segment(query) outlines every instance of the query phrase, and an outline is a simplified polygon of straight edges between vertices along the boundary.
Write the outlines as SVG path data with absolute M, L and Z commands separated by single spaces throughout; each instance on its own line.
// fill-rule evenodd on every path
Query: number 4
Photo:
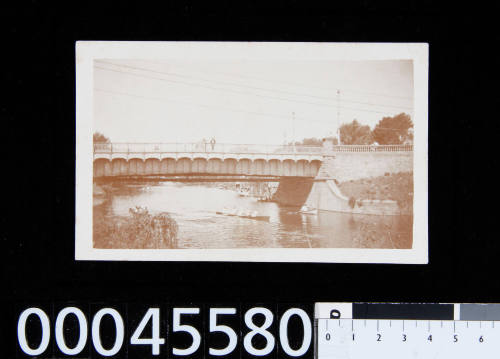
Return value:
M 160 313 L 159 308 L 149 308 L 131 337 L 130 342 L 133 345 L 152 345 L 152 355 L 160 355 L 160 345 L 163 345 L 165 343 L 165 339 L 160 337 L 160 322 L 159 317 Z M 140 338 L 140 336 L 144 330 L 151 318 L 152 320 L 152 338 Z

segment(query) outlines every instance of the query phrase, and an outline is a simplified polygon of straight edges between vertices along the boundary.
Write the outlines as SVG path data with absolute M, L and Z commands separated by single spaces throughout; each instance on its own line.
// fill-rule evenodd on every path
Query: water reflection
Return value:
M 237 192 L 216 183 L 190 183 L 164 182 L 145 184 L 115 184 L 105 186 L 106 195 L 105 200 L 94 204 L 94 216 L 99 216 L 110 220 L 123 218 L 129 215 L 129 208 L 137 206 L 147 207 L 151 213 L 168 212 L 176 220 L 179 227 L 177 248 L 251 248 L 259 247 L 272 248 L 285 247 L 310 248 L 412 248 L 412 216 L 386 216 L 358 215 L 321 211 L 317 214 L 300 214 L 297 207 L 284 207 L 272 202 L 259 202 L 255 198 L 239 196 Z M 256 211 L 261 216 L 269 216 L 269 221 L 264 221 L 216 214 L 225 207 L 233 207 Z M 104 243 L 106 233 L 99 233 L 99 228 L 94 228 L 94 243 Z

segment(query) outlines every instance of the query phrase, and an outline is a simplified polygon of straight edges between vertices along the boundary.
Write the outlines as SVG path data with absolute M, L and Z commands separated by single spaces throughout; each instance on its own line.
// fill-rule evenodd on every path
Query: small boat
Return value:
M 247 210 L 239 210 L 235 213 L 224 211 L 216 211 L 216 214 L 230 216 L 234 216 L 242 218 L 258 220 L 263 221 L 269 221 L 270 216 L 259 216 L 256 211 L 251 212 Z
M 299 213 L 304 214 L 316 214 L 318 213 L 318 209 L 312 208 L 306 205 L 304 205 L 299 211 Z
M 256 220 L 265 221 L 269 221 L 270 217 L 271 216 L 239 216 L 240 218 L 244 218 Z

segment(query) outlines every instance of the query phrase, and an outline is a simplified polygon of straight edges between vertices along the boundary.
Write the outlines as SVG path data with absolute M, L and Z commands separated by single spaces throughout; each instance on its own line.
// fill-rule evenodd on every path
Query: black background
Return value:
M 278 1 L 264 6 L 231 2 L 197 4 L 193 2 L 164 2 L 160 8 L 144 3 L 140 6 L 79 3 L 72 9 L 32 1 L 17 9 L 4 8 L 1 12 L 2 43 L 1 76 L 4 93 L 1 101 L 3 207 L 0 229 L 3 250 L 1 294 L 3 358 L 13 356 L 16 349 L 16 311 L 31 304 L 76 301 L 85 305 L 95 302 L 115 303 L 154 302 L 242 303 L 263 302 L 311 303 L 317 301 L 487 302 L 498 302 L 499 219 L 496 176 L 498 131 L 497 84 L 491 84 L 496 61 L 495 21 L 489 18 L 493 9 L 459 8 L 424 1 L 376 3 L 368 1 L 323 5 Z M 76 40 L 312 41 L 327 42 L 426 42 L 430 43 L 429 92 L 429 265 L 341 264 L 108 262 L 74 261 L 75 69 L 74 48 Z

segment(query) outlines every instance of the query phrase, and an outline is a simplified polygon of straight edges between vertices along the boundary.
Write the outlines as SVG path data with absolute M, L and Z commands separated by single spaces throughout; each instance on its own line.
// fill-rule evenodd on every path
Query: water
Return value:
M 260 202 L 253 198 L 239 196 L 234 190 L 220 188 L 222 184 L 163 182 L 152 184 L 115 184 L 106 186 L 106 200 L 98 205 L 94 205 L 94 216 L 104 216 L 109 220 L 122 218 L 129 215 L 129 208 L 137 206 L 147 207 L 150 213 L 167 212 L 176 220 L 179 228 L 177 244 L 177 248 L 243 248 L 262 247 L 267 248 L 288 247 L 313 248 L 412 248 L 412 216 L 386 216 L 360 215 L 321 211 L 316 215 L 299 214 L 297 207 L 285 207 L 272 202 Z M 234 207 L 257 211 L 259 216 L 269 216 L 269 222 L 215 214 L 225 207 Z M 106 240 L 98 228 L 94 228 L 94 242 Z

